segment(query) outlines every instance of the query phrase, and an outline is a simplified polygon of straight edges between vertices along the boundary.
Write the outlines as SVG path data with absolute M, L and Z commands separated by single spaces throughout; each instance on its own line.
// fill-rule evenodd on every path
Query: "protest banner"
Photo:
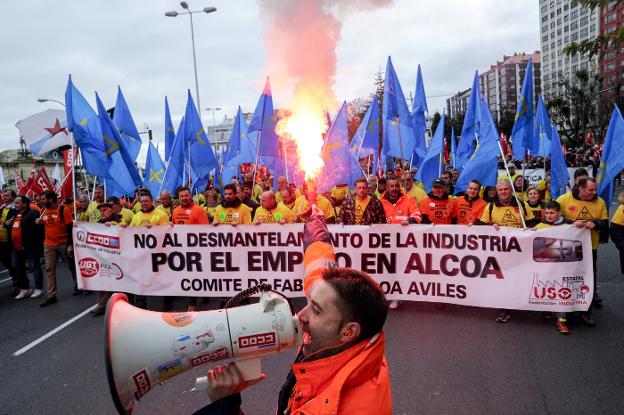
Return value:
M 330 227 L 338 265 L 356 268 L 368 273 L 378 281 L 389 299 L 439 302 L 473 306 L 547 311 L 587 310 L 593 294 L 592 254 L 589 230 L 565 225 L 539 231 L 505 228 L 498 231 L 489 226 L 427 225 L 399 225 L 349 226 L 334 225 Z M 80 223 L 73 229 L 79 289 L 117 291 L 156 296 L 230 296 L 264 281 L 289 297 L 303 297 L 303 226 L 299 224 L 285 225 L 237 226 L 185 225 L 131 228 L 108 227 L 98 224 Z

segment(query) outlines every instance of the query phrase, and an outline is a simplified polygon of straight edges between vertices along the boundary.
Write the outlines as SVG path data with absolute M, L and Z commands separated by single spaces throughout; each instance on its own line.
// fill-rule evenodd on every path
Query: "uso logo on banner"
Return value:
M 85 278 L 89 278 L 94 276 L 98 273 L 100 268 L 99 264 L 97 260 L 93 258 L 88 257 L 81 259 L 78 263 L 79 268 L 81 275 Z

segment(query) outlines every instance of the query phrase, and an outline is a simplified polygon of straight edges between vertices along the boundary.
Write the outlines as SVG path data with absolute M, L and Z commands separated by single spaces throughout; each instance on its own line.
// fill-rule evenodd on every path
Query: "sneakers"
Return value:
M 593 327 L 595 326 L 595 322 L 592 318 L 590 314 L 584 314 L 586 313 L 581 314 L 582 323 L 589 327 Z
M 603 300 L 602 299 L 598 294 L 597 292 L 594 292 L 593 296 L 593 300 L 592 305 L 597 308 L 602 308 L 603 304 Z
M 32 294 L 33 293 L 31 289 L 20 289 L 18 294 L 14 298 L 15 300 L 19 300 L 30 297 Z
M 503 323 L 505 323 L 509 321 L 511 317 L 511 315 L 509 311 L 507 310 L 501 310 L 499 314 L 496 319 L 496 322 Z
M 395 300 L 394 300 L 389 303 L 389 309 L 394 310 L 398 309 L 399 307 L 399 301 Z
M 556 326 L 559 332 L 560 333 L 564 335 L 569 335 L 570 333 L 570 331 L 566 323 L 566 320 L 562 318 L 559 318 L 557 321 Z
M 57 303 L 57 299 L 55 295 L 54 297 L 48 297 L 45 301 L 40 304 L 40 307 L 46 307 L 53 304 Z
M 43 292 L 41 289 L 35 289 L 30 297 L 31 298 L 37 298 L 41 296 Z

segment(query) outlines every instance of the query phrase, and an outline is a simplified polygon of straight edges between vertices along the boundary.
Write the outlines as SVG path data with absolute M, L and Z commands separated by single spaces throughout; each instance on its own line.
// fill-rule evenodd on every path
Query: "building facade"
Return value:
M 447 116 L 454 118 L 461 114 L 465 114 L 467 108 L 468 102 L 470 96 L 471 88 L 465 89 L 467 90 L 457 92 L 456 94 L 447 99 L 446 103 L 447 105 Z
M 558 83 L 564 79 L 571 79 L 578 70 L 588 70 L 593 73 L 598 71 L 598 57 L 590 59 L 577 53 L 569 57 L 562 51 L 566 46 L 573 42 L 579 43 L 585 40 L 595 39 L 599 33 L 600 14 L 598 9 L 591 10 L 580 4 L 578 0 L 539 0 L 540 12 L 540 40 L 542 83 L 543 94 L 546 101 L 562 92 Z
M 621 94 L 624 94 L 624 41 L 622 43 L 613 47 L 605 48 L 600 60 L 600 72 L 603 77 L 603 86 L 605 90 L 618 89 Z M 611 1 L 601 9 L 600 28 L 600 35 L 604 37 L 610 37 L 620 28 L 624 27 L 624 2 Z
M 512 56 L 505 56 L 488 70 L 480 74 L 480 84 L 481 92 L 488 103 L 489 108 L 495 120 L 500 121 L 505 112 L 515 113 L 526 71 L 529 59 L 532 59 L 533 65 L 533 94 L 534 102 L 537 102 L 538 95 L 542 92 L 541 85 L 541 57 L 538 50 L 531 54 L 523 53 L 516 53 Z

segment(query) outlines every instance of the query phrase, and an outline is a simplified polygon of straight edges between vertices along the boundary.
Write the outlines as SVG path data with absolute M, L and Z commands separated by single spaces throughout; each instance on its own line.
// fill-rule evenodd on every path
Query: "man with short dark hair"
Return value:
M 11 248 L 10 235 L 10 230 L 5 226 L 6 222 L 16 215 L 15 205 L 14 201 L 16 197 L 16 193 L 13 190 L 7 189 L 2 192 L 3 203 L 0 207 L 0 260 L 2 264 L 8 271 L 13 280 L 14 286 L 17 286 L 17 280 L 12 268 Z
M 72 235 L 72 215 L 70 211 L 63 206 L 59 206 L 57 200 L 57 194 L 53 191 L 49 190 L 45 190 L 41 197 L 44 207 L 41 217 L 36 220 L 36 224 L 43 224 L 45 234 L 44 247 L 45 269 L 48 283 L 47 298 L 40 306 L 46 307 L 57 302 L 57 278 L 56 269 L 59 258 L 62 258 L 69 268 L 73 281 L 74 290 L 73 295 L 78 295 L 82 293 L 77 289 L 76 274 L 74 263 Z
M 106 199 L 106 204 L 110 205 L 112 209 L 112 213 L 118 215 L 123 219 L 120 220 L 128 226 L 131 222 L 134 214 L 131 210 L 126 208 L 121 205 L 119 198 L 115 196 L 111 196 Z M 102 209 L 99 207 L 103 205 L 101 203 L 98 208 L 102 214 Z M 104 222 L 99 221 L 100 224 Z
M 469 183 L 463 196 L 459 196 L 454 199 L 453 200 L 452 223 L 456 224 L 469 225 L 475 224 L 481 217 L 487 202 L 478 196 L 479 195 L 481 184 L 478 180 L 474 179 L 469 182 Z
M 334 252 L 330 242 L 330 235 L 320 210 L 316 208 L 304 227 L 304 262 L 305 266 L 304 287 L 308 303 L 298 314 L 303 333 L 303 342 L 279 395 L 276 413 L 294 415 L 308 414 L 365 415 L 390 415 L 392 411 L 390 380 L 384 352 L 385 341 L 382 329 L 387 316 L 388 305 L 380 286 L 368 275 L 356 270 L 336 267 Z M 208 371 L 208 395 L 214 403 L 194 414 L 199 415 L 218 413 L 240 414 L 241 399 L 239 392 L 253 383 L 244 382 L 236 365 L 232 364 Z
M 386 223 L 385 211 L 382 204 L 374 194 L 369 194 L 368 182 L 363 177 L 355 181 L 355 197 L 349 196 L 344 201 L 340 214 L 341 222 L 346 225 L 370 225 L 378 223 Z
M 387 223 L 401 224 L 403 225 L 419 223 L 422 221 L 421 214 L 415 199 L 402 193 L 399 180 L 397 179 L 388 180 L 388 188 L 381 199 L 384 209 Z
M 228 184 L 224 186 L 224 200 L 215 210 L 213 225 L 226 224 L 235 226 L 239 224 L 251 224 L 251 210 L 248 206 L 244 205 L 237 195 L 236 190 L 236 185 L 232 184 Z
M 41 296 L 43 285 L 43 275 L 40 261 L 42 256 L 43 244 L 43 235 L 41 227 L 36 225 L 36 221 L 39 215 L 36 211 L 30 208 L 30 199 L 25 196 L 18 196 L 14 202 L 16 211 L 16 215 L 5 222 L 5 226 L 10 229 L 12 246 L 12 265 L 16 275 L 19 292 L 15 299 L 18 300 L 29 297 L 34 298 Z M 26 263 L 28 263 L 34 275 L 35 291 L 31 290 L 26 271 Z
M 594 178 L 584 177 L 580 177 L 577 182 L 577 186 L 567 193 L 559 197 L 557 201 L 561 206 L 561 210 L 564 218 L 574 222 L 575 226 L 582 228 L 586 228 L 591 230 L 592 251 L 592 260 L 594 279 L 594 296 L 588 310 L 581 315 L 584 323 L 589 326 L 594 326 L 595 323 L 592 317 L 592 307 L 601 307 L 602 300 L 597 292 L 597 253 L 600 243 L 604 243 L 608 242 L 608 233 L 609 227 L 607 207 L 603 199 L 597 196 L 597 183 Z
M 252 183 L 246 182 L 241 185 L 237 185 L 237 194 L 242 203 L 247 206 L 251 209 L 251 217 L 253 218 L 255 215 L 256 209 L 261 205 L 251 198 L 252 192 Z

